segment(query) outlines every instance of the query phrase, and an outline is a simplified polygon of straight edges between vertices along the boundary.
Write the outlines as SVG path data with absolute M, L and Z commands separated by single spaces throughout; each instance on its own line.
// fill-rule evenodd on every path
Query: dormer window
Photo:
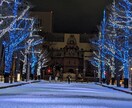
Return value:
M 73 44 L 71 45 L 76 44 L 76 40 L 74 36 L 75 35 L 72 35 L 68 38 L 67 43 L 68 44 Z

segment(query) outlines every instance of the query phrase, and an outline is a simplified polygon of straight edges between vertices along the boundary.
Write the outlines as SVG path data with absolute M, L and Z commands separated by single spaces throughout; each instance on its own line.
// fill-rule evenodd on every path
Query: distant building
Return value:
M 88 73 L 89 73 L 93 74 L 91 72 L 92 70 L 88 68 L 90 68 L 92 67 L 88 60 L 90 59 L 92 55 L 90 43 L 88 41 L 88 37 L 84 42 L 80 34 L 62 34 L 54 33 L 54 36 L 52 40 L 52 46 L 51 44 L 50 49 L 52 61 L 51 65 L 52 64 L 54 66 L 58 65 L 62 67 L 63 70 L 61 74 L 62 74 L 62 79 L 65 80 L 70 73 L 73 79 L 74 80 L 78 80 L 79 76 L 81 78 L 83 78 L 87 76 L 90 76 L 90 74 L 88 75 Z M 55 40 L 59 39 L 58 40 L 58 41 Z M 58 34 L 58 38 L 57 36 Z
M 34 11 L 36 12 L 30 12 L 30 16 L 35 18 L 36 20 L 36 27 L 37 27 L 42 30 L 42 31 L 51 33 L 52 31 L 52 11 L 50 12 L 38 12 Z
M 48 48 L 50 54 L 51 60 L 48 65 L 48 69 L 50 66 L 52 69 L 52 73 L 48 74 L 46 69 L 44 73 L 42 73 L 44 78 L 48 79 L 49 75 L 53 74 L 53 77 L 57 76 L 58 77 L 62 80 L 66 80 L 66 79 L 69 74 L 72 78 L 72 80 L 79 80 L 84 79 L 87 77 L 92 77 L 94 76 L 93 72 L 93 68 L 89 61 L 88 61 L 92 56 L 92 49 L 89 39 L 95 35 L 93 34 L 83 34 L 57 33 L 53 33 L 52 30 L 52 12 L 31 12 L 31 16 L 35 17 L 37 19 L 38 23 L 38 28 L 41 28 L 41 36 L 42 34 L 45 38 Z

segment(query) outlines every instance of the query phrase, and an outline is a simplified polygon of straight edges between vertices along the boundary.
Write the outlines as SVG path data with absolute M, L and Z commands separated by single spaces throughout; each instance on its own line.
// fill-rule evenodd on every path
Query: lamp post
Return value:
M 94 70 L 94 82 L 98 82 L 96 80 L 96 70 Z
M 17 82 L 17 77 L 18 71 L 16 70 L 18 65 L 20 64 L 17 64 L 17 57 L 18 59 L 17 54 L 14 59 L 14 65 L 15 65 L 13 70 L 14 74 L 14 82 Z
M 15 57 L 17 56 L 13 57 L 13 60 L 11 72 L 11 76 L 10 83 L 13 83 L 14 74 L 16 70 L 16 61 L 17 57 Z
M 29 76 L 30 78 L 29 73 L 29 62 L 28 58 L 29 60 L 29 55 L 27 51 L 27 63 L 26 76 L 26 82 L 29 81 Z
M 62 81 L 63 73 L 63 68 L 61 66 L 60 71 L 60 81 Z
M 78 68 L 76 68 L 76 81 L 78 81 Z
M 130 69 L 130 72 L 129 76 L 130 74 L 129 81 L 129 87 L 131 91 L 132 89 L 132 66 Z
M 83 79 L 85 79 L 85 77 L 86 69 L 84 67 L 83 72 Z

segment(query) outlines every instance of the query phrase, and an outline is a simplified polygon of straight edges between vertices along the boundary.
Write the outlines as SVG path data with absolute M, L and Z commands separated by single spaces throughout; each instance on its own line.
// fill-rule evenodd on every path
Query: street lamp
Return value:
M 26 66 L 27 64 L 26 71 L 26 83 L 28 81 L 30 76 L 28 75 L 30 75 L 29 70 L 30 72 L 29 68 L 30 70 L 29 66 L 30 68 L 29 63 L 29 59 L 28 61 L 29 57 L 29 53 L 28 51 L 26 57 L 27 55 L 27 60 L 26 64 L 27 62 Z
M 86 69 L 84 67 L 83 71 L 83 75 L 84 79 L 83 77 L 84 80 L 85 78 Z
M 132 90 L 132 68 L 131 66 L 130 71 L 129 84 L 130 90 Z
M 96 70 L 94 70 L 94 82 L 98 82 L 96 80 Z
M 76 68 L 76 82 L 78 79 L 78 68 Z

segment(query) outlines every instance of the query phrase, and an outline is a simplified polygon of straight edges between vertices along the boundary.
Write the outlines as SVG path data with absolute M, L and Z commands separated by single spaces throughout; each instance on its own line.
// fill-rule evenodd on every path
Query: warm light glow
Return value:
M 20 73 L 18 73 L 17 76 L 17 81 L 21 81 Z

